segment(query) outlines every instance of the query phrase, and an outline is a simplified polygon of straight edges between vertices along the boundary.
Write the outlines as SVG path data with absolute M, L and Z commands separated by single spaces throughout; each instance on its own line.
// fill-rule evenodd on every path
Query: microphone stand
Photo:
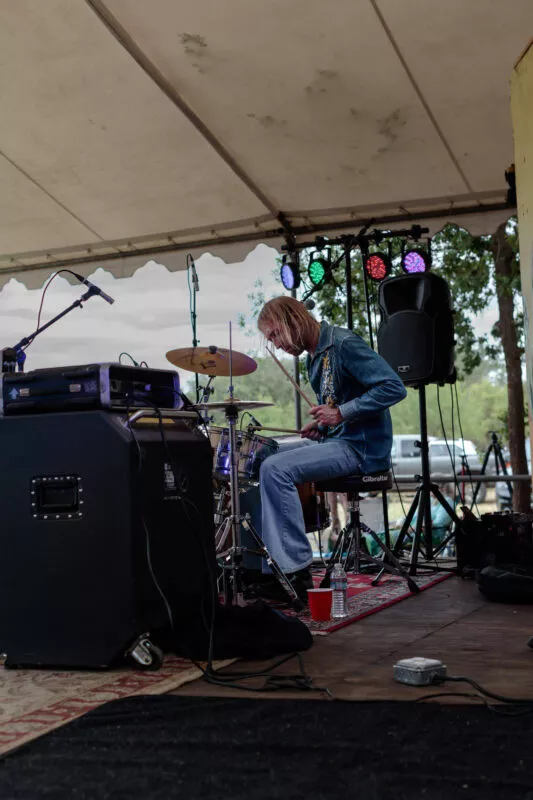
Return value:
M 24 364 L 26 357 L 24 349 L 32 343 L 35 337 L 51 326 L 75 308 L 82 308 L 84 303 L 92 297 L 100 293 L 98 287 L 91 285 L 87 291 L 77 300 L 75 301 L 67 308 L 45 324 L 40 327 L 30 335 L 20 340 L 12 349 L 15 353 L 19 372 L 24 372 Z
M 191 319 L 193 339 L 192 340 L 193 348 L 196 348 L 198 344 L 197 335 L 197 314 L 196 307 L 197 309 L 196 297 L 197 291 L 195 287 L 193 287 L 192 298 Z M 196 403 L 200 403 L 200 395 L 199 374 L 195 372 L 195 389 Z

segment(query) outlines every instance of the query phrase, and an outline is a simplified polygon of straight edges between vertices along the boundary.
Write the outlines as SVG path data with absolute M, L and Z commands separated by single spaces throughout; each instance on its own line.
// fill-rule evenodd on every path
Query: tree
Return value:
M 494 371 L 504 371 L 507 385 L 507 429 L 513 472 L 523 474 L 527 473 L 525 442 L 526 417 L 522 379 L 523 337 L 523 319 L 520 309 L 520 279 L 517 223 L 514 219 L 500 225 L 493 236 L 473 236 L 469 232 L 454 225 L 448 225 L 432 239 L 432 268 L 447 280 L 453 298 L 457 364 L 460 379 L 468 376 L 484 364 Z M 354 330 L 368 339 L 368 320 L 366 309 L 362 259 L 357 253 L 352 256 L 353 310 Z M 323 316 L 338 324 L 346 324 L 346 294 L 342 280 L 324 286 L 319 295 L 319 310 Z M 495 296 L 497 300 L 499 317 L 490 335 L 476 335 L 474 319 L 489 308 Z M 514 509 L 526 512 L 530 509 L 531 484 L 525 483 L 516 484 L 514 494 Z M 371 308 L 376 309 L 376 286 L 369 281 L 368 289 Z M 398 254 L 400 250 L 400 242 L 393 239 L 390 247 Z M 374 335 L 377 329 L 375 311 L 371 316 L 371 325 Z M 392 260 L 397 264 L 399 255 Z
M 435 239 L 435 263 L 449 283 L 456 308 L 456 332 L 458 340 L 458 352 L 463 358 L 464 369 L 468 373 L 486 356 L 504 357 L 508 399 L 507 420 L 509 446 L 513 471 L 520 474 L 528 473 L 525 444 L 526 417 L 522 379 L 523 335 L 523 317 L 520 311 L 520 278 L 517 223 L 515 219 L 501 224 L 492 236 L 473 236 L 466 231 L 455 226 L 447 226 Z M 476 337 L 468 314 L 479 313 L 488 307 L 495 295 L 498 307 L 498 321 L 489 336 Z M 514 484 L 513 506 L 516 511 L 529 512 L 532 486 L 528 482 Z
M 494 256 L 496 289 L 499 312 L 499 330 L 504 354 L 507 376 L 509 449 L 513 471 L 517 474 L 527 474 L 528 468 L 525 446 L 525 418 L 524 395 L 522 380 L 522 357 L 525 349 L 520 344 L 520 340 L 523 335 L 523 319 L 516 318 L 515 309 L 515 297 L 520 278 L 517 245 L 516 229 L 508 231 L 504 225 L 500 225 L 491 240 L 491 248 Z M 513 510 L 526 512 L 530 511 L 531 490 L 530 483 L 521 482 L 514 485 L 513 494 Z
M 501 417 L 507 412 L 507 399 L 505 386 L 484 380 L 468 384 L 468 388 L 462 383 L 452 387 L 448 386 L 440 387 L 433 385 L 428 386 L 426 391 L 428 432 L 430 436 L 442 437 L 441 412 L 445 423 L 445 429 L 450 440 L 461 438 L 461 430 L 465 439 L 473 441 L 481 455 L 487 450 L 491 430 L 501 433 L 502 427 Z M 419 420 L 418 391 L 409 388 L 407 399 L 390 409 L 395 433 L 419 433 Z M 458 403 L 454 403 L 456 390 L 458 395 Z
M 528 473 L 525 446 L 526 417 L 522 379 L 523 337 L 523 317 L 520 310 L 520 281 L 517 222 L 513 219 L 501 225 L 492 236 L 473 236 L 467 231 L 450 224 L 434 237 L 431 242 L 433 269 L 448 281 L 453 301 L 458 375 L 463 382 L 481 373 L 492 377 L 504 374 L 507 387 L 507 403 L 506 424 L 513 471 L 521 474 Z M 370 327 L 375 340 L 378 325 L 377 286 L 370 279 L 365 286 L 361 254 L 355 249 L 352 253 L 352 306 L 354 330 L 368 340 Z M 331 275 L 332 279 L 315 294 L 318 316 L 340 325 L 346 325 L 346 295 L 343 252 L 338 248 L 333 248 L 332 261 L 336 266 Z M 474 320 L 490 307 L 495 297 L 498 305 L 498 321 L 489 335 L 477 335 Z M 525 482 L 514 485 L 514 509 L 526 512 L 530 509 L 531 485 Z M 484 429 L 469 437 L 480 445 L 483 439 L 486 443 L 488 417 L 478 420 Z M 400 259 L 401 240 L 391 239 L 391 251 L 396 268 Z M 492 404 L 489 423 L 495 428 L 501 428 L 501 415 Z M 251 300 L 255 312 L 263 299 L 259 291 Z M 399 409 L 393 411 L 396 425 L 402 413 Z M 310 286 L 304 286 L 299 295 L 309 290 Z M 302 266 L 308 254 L 302 254 Z M 485 396 L 490 393 L 480 390 Z

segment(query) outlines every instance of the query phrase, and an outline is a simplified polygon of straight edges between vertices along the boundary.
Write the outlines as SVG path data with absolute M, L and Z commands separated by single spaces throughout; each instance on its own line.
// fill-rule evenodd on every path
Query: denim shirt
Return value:
M 316 353 L 307 356 L 307 367 L 310 383 L 317 396 L 319 405 L 326 404 L 338 406 L 344 421 L 328 428 L 319 427 L 325 438 L 340 438 L 349 443 L 356 450 L 362 473 L 371 473 L 389 469 L 392 443 L 392 425 L 389 407 L 404 399 L 407 393 L 402 382 L 386 361 L 367 345 L 361 337 L 349 330 L 322 322 Z

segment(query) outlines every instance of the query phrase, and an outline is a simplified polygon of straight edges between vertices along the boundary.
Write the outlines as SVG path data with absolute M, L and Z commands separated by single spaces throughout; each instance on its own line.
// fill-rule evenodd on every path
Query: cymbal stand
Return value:
M 228 404 L 224 409 L 229 431 L 229 457 L 230 515 L 223 521 L 216 533 L 215 540 L 218 558 L 227 560 L 223 567 L 223 580 L 225 603 L 236 605 L 245 605 L 242 586 L 242 561 L 244 552 L 250 552 L 249 548 L 243 548 L 241 544 L 241 523 L 251 537 L 259 553 L 266 561 L 273 574 L 290 598 L 293 606 L 297 610 L 301 610 L 303 606 L 294 588 L 277 563 L 271 557 L 263 541 L 251 523 L 249 515 L 241 515 L 238 476 L 238 455 L 236 425 L 238 417 L 238 408 L 231 403 L 234 399 L 232 367 L 232 335 L 230 321 L 229 325 L 230 345 L 230 380 Z M 231 532 L 231 545 L 226 551 L 222 550 Z

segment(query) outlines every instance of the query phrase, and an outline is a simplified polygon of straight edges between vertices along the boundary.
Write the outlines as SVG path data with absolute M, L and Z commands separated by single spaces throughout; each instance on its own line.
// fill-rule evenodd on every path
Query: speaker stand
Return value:
M 434 557 L 433 536 L 431 512 L 431 496 L 434 496 L 447 512 L 456 525 L 456 530 L 463 532 L 461 521 L 436 484 L 431 481 L 429 458 L 429 449 L 427 427 L 427 411 L 425 385 L 421 384 L 415 387 L 419 392 L 419 408 L 421 441 L 416 443 L 421 449 L 422 476 L 416 476 L 420 482 L 392 552 L 398 557 L 408 534 L 414 515 L 418 508 L 417 520 L 411 554 L 409 574 L 413 576 L 417 574 L 418 559 L 423 535 L 425 556 L 428 561 Z M 431 565 L 424 565 L 431 569 L 437 569 Z

